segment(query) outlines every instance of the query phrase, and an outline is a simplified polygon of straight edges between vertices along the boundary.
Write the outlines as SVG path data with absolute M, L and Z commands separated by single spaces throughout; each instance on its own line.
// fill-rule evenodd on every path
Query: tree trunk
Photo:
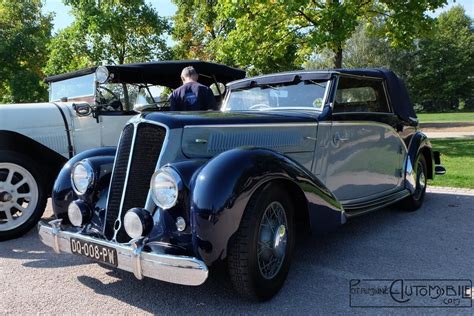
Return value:
M 342 52 L 342 47 L 338 47 L 334 52 L 334 68 L 342 68 Z

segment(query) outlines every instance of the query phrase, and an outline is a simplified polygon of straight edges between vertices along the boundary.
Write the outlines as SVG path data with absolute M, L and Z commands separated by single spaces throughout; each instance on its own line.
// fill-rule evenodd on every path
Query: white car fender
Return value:
M 45 146 L 69 159 L 68 140 L 65 122 L 60 110 L 57 105 L 50 103 L 34 103 L 32 104 L 4 104 L 0 105 L 0 131 L 9 131 L 21 134 Z M 70 112 L 63 109 L 64 117 L 70 126 Z

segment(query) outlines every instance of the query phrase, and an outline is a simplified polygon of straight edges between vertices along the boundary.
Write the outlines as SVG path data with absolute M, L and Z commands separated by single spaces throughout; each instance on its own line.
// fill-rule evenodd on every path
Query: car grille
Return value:
M 112 239 L 115 232 L 115 223 L 119 216 L 122 224 L 116 235 L 117 242 L 127 242 L 131 239 L 126 233 L 123 226 L 123 221 L 126 211 L 134 207 L 144 207 L 148 195 L 150 179 L 155 169 L 162 147 L 166 133 L 166 130 L 162 127 L 157 125 L 146 123 L 139 123 L 135 129 L 133 124 L 129 124 L 124 128 L 115 159 L 115 164 L 112 176 L 108 200 L 104 232 L 106 238 Z M 132 136 L 136 133 L 135 138 Z

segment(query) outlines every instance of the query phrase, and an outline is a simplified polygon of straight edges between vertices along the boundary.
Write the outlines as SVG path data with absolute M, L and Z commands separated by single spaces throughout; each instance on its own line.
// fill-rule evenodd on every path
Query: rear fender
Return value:
M 417 131 L 413 136 L 409 144 L 408 149 L 405 165 L 405 186 L 412 194 L 415 190 L 416 184 L 416 177 L 414 168 L 417 160 L 420 154 L 424 155 L 427 165 L 427 179 L 433 179 L 434 175 L 434 162 L 433 164 L 434 157 L 431 144 L 428 138 L 423 132 Z

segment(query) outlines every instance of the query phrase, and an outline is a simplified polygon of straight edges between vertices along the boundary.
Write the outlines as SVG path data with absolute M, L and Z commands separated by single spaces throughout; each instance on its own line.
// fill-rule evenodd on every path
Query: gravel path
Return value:
M 222 268 L 212 272 L 212 277 L 201 287 L 190 287 L 174 285 L 152 280 L 137 281 L 132 274 L 110 270 L 73 255 L 57 255 L 40 243 L 34 230 L 21 239 L 0 243 L 0 314 L 181 314 L 316 314 L 347 314 L 351 313 L 402 314 L 435 314 L 444 315 L 448 313 L 473 315 L 473 308 L 430 308 L 350 308 L 349 303 L 349 283 L 351 279 L 396 278 L 410 279 L 431 278 L 441 279 L 452 278 L 474 279 L 474 247 L 472 242 L 474 218 L 474 190 L 455 190 L 432 187 L 426 197 L 424 207 L 417 212 L 407 213 L 390 208 L 351 220 L 348 224 L 331 233 L 315 237 L 303 243 L 299 243 L 287 282 L 281 292 L 271 301 L 259 304 L 246 302 L 237 297 L 230 287 Z

